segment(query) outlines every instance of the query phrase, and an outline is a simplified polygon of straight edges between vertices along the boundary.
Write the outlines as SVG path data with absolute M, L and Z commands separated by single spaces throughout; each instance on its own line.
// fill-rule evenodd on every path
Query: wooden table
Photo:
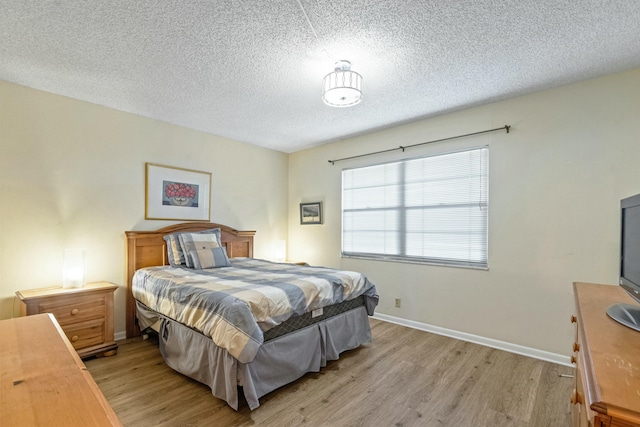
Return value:
M 577 325 L 577 340 L 574 344 L 574 360 L 577 364 L 576 375 L 576 388 L 571 399 L 574 426 L 613 426 L 640 427 L 640 333 L 609 318 L 606 312 L 608 306 L 618 303 L 635 303 L 621 287 L 586 283 L 574 283 L 574 291 L 576 303 L 576 316 L 572 319 Z
M 51 313 L 29 316 L 0 321 L 0 426 L 122 426 L 117 417 L 88 371 Z

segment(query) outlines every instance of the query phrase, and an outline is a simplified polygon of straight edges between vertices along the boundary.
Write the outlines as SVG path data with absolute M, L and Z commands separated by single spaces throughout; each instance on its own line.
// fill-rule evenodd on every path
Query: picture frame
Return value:
M 210 221 L 211 177 L 211 173 L 146 162 L 145 171 L 145 219 L 160 220 Z
M 300 203 L 300 225 L 317 224 L 322 224 L 322 202 L 314 202 L 312 203 Z

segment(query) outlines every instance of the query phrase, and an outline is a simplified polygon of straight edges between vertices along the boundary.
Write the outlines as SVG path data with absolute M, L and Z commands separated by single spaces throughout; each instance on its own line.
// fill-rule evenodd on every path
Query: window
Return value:
M 342 252 L 344 256 L 423 262 L 483 268 L 487 268 L 488 237 L 488 147 L 469 150 L 354 169 L 344 170 L 342 174 Z

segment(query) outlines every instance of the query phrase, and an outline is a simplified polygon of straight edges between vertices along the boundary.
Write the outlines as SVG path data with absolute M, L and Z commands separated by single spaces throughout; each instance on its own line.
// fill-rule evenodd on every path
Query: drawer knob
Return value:
M 74 342 L 76 342 L 79 338 L 79 336 L 75 335 L 71 337 L 71 341 Z
M 573 391 L 571 395 L 571 404 L 582 404 L 585 402 L 584 401 L 580 393 L 578 393 L 576 389 L 573 389 Z
M 73 309 L 71 312 L 72 315 L 75 315 L 79 313 L 79 309 L 75 308 L 77 309 Z
M 576 342 L 574 342 L 573 346 L 573 350 L 574 352 L 578 352 L 580 349 L 580 344 Z
M 577 323 L 577 319 L 575 315 L 572 315 L 571 318 L 571 323 Z

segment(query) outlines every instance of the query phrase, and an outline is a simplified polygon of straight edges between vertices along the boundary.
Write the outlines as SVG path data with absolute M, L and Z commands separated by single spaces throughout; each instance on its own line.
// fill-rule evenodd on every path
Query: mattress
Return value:
M 296 316 L 287 320 L 273 328 L 263 333 L 265 343 L 269 341 L 315 324 L 348 311 L 361 307 L 366 307 L 366 300 L 363 295 L 354 299 L 349 300 L 307 313 L 300 316 Z M 137 301 L 136 304 L 139 324 L 143 331 L 150 329 L 158 333 L 160 332 L 162 319 L 169 319 L 154 311 Z

